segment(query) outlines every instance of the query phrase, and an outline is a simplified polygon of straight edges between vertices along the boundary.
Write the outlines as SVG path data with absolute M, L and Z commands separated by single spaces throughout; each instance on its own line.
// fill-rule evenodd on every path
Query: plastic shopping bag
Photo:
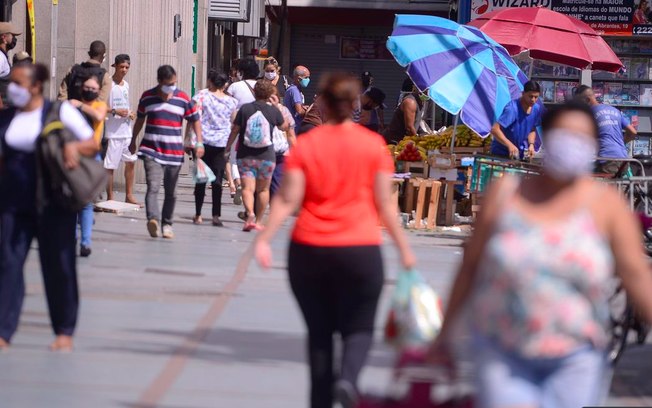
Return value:
M 202 184 L 211 183 L 216 180 L 216 176 L 210 168 L 204 161 L 200 159 L 196 159 L 195 164 L 193 170 L 193 180 L 195 184 Z
M 427 347 L 435 338 L 441 328 L 443 318 L 441 302 L 437 294 L 425 281 L 417 271 L 412 270 L 403 272 L 398 277 L 389 315 L 385 327 L 385 338 L 388 343 L 395 345 L 401 349 Z

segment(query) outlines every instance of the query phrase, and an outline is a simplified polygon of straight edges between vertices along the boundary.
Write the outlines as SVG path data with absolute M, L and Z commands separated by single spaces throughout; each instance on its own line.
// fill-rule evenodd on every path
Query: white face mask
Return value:
M 264 76 L 265 76 L 266 79 L 271 81 L 277 78 L 277 73 L 275 72 L 265 72 Z
M 13 82 L 8 85 L 7 92 L 7 97 L 10 103 L 15 107 L 20 109 L 25 107 L 29 103 L 31 99 L 31 95 L 29 90 Z
M 161 91 L 165 94 L 171 94 L 177 89 L 176 85 L 162 85 L 161 87 Z
M 558 180 L 567 181 L 590 174 L 593 170 L 594 166 L 594 161 L 597 154 L 597 141 L 591 138 L 563 129 L 553 129 L 546 134 L 544 140 L 544 167 L 546 174 Z

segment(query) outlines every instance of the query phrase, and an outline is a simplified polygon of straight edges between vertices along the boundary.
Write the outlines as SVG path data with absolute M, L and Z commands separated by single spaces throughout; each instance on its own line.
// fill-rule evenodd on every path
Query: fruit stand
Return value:
M 425 228 L 432 229 L 437 225 L 453 225 L 455 210 L 454 192 L 457 185 L 465 185 L 464 192 L 469 192 L 471 183 L 470 179 L 471 173 L 470 168 L 462 162 L 463 158 L 486 152 L 491 144 L 491 138 L 482 139 L 465 126 L 457 126 L 455 138 L 455 149 L 450 147 L 453 140 L 453 128 L 448 128 L 439 133 L 422 136 L 408 136 L 395 145 L 389 145 L 388 148 L 394 157 L 396 164 L 397 178 L 409 179 L 401 185 L 399 205 L 402 213 L 411 214 L 414 220 L 413 227 L 417 229 Z M 459 180 L 460 171 L 466 180 Z M 441 221 L 437 224 L 437 218 L 441 215 Z M 421 219 L 427 213 L 427 220 Z

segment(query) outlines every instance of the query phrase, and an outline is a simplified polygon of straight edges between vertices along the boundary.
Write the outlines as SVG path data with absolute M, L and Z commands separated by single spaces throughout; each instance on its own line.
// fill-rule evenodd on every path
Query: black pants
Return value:
M 75 245 L 75 231 L 77 214 L 54 207 L 48 207 L 41 216 L 9 213 L 0 213 L 0 337 L 6 341 L 10 341 L 18 326 L 25 290 L 23 270 L 33 237 L 37 237 L 41 267 L 51 322 L 55 335 L 72 335 L 75 329 L 79 305 L 76 266 Z
M 221 217 L 222 184 L 227 160 L 224 147 L 215 147 L 206 145 L 204 157 L 202 159 L 215 175 L 216 179 L 212 184 L 212 217 Z M 201 215 L 201 213 L 205 198 L 206 184 L 196 184 L 194 193 L 195 199 L 196 215 Z
M 341 372 L 337 377 L 350 383 L 355 387 L 360 372 L 365 362 L 372 344 L 374 323 L 378 301 L 383 285 L 383 265 L 379 246 L 331 247 L 316 247 L 292 243 L 289 252 L 289 275 L 291 287 L 304 317 L 308 332 L 308 350 L 311 382 L 310 401 L 310 408 L 331 408 L 333 403 L 333 388 L 336 377 L 333 366 L 333 335 L 340 332 L 343 342 L 343 350 Z
M 276 154 L 276 166 L 272 178 L 270 188 L 270 199 L 279 191 L 283 175 L 284 167 L 284 162 L 285 156 Z

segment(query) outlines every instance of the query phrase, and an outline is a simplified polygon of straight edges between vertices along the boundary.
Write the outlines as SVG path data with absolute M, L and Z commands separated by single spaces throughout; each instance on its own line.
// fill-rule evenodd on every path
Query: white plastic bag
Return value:
M 216 180 L 216 176 L 210 168 L 203 160 L 196 158 L 193 170 L 193 180 L 195 184 L 203 184 L 212 183 Z
M 440 299 L 436 293 L 416 270 L 402 272 L 398 277 L 390 311 L 385 327 L 385 337 L 386 341 L 402 349 L 426 347 L 433 341 L 440 331 L 443 319 L 442 308 Z

